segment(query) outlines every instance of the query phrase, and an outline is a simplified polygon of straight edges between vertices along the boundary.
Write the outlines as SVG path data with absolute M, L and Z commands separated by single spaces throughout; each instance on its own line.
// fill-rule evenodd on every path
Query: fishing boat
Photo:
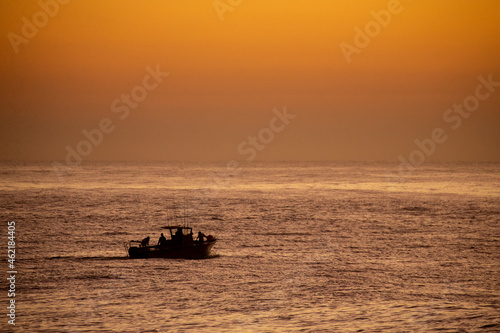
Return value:
M 192 227 L 175 225 L 176 226 L 166 226 L 161 228 L 168 230 L 170 234 L 170 239 L 167 239 L 162 233 L 157 245 L 149 245 L 149 237 L 141 241 L 130 241 L 128 252 L 130 258 L 180 258 L 195 259 L 208 257 L 212 248 L 217 240 L 211 235 L 206 236 L 199 231 L 197 239 L 193 238 Z

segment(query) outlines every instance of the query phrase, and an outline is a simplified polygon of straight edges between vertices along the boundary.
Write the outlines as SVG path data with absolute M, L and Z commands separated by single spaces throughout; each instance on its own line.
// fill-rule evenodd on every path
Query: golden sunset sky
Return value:
M 448 139 L 429 156 L 430 160 L 500 161 L 500 87 L 478 87 L 480 76 L 500 83 L 500 0 L 406 0 L 396 1 L 316 0 L 220 0 L 121 0 L 23 1 L 5 0 L 0 3 L 1 54 L 0 59 L 0 135 L 1 141 L 0 160 L 65 160 L 67 146 L 74 148 L 85 138 L 81 131 L 98 128 L 102 119 L 109 119 L 115 131 L 103 134 L 102 140 L 84 160 L 242 160 L 249 157 L 238 152 L 239 145 L 269 126 L 275 108 L 296 116 L 257 154 L 256 160 L 397 160 L 400 155 L 406 157 L 417 147 L 414 141 L 428 139 L 435 128 L 442 128 Z M 141 85 L 148 74 L 147 67 L 170 73 L 158 84 L 150 77 L 148 95 L 122 119 L 123 112 L 113 112 L 112 105 L 118 98 L 117 108 L 126 104 L 119 99 Z M 447 110 L 476 94 L 478 88 L 482 97 L 476 110 L 464 117 L 455 112 L 445 115 Z M 371 29 L 368 43 L 346 58 L 341 45 L 355 46 L 356 27 L 364 32 L 367 25 Z M 388 7 L 395 11 L 387 24 L 376 23 L 373 13 L 389 12 Z

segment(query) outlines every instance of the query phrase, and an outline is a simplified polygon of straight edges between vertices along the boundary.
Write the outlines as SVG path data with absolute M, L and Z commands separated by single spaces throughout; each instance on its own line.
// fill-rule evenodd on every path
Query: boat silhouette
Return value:
M 192 227 L 175 225 L 162 227 L 162 229 L 167 229 L 170 233 L 170 239 L 167 239 L 162 235 L 157 245 L 149 245 L 149 237 L 141 241 L 137 241 L 133 240 L 129 242 L 129 246 L 128 253 L 130 258 L 175 258 L 198 259 L 208 257 L 212 248 L 218 240 L 211 235 L 206 236 L 199 231 L 197 240 L 193 239 Z

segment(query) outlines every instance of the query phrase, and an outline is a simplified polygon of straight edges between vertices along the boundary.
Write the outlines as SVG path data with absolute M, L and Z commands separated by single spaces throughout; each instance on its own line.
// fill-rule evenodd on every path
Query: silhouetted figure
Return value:
M 144 247 L 148 246 L 150 241 L 150 237 L 149 236 L 145 238 L 141 241 L 141 246 Z
M 198 237 L 197 239 L 199 242 L 203 242 L 206 236 L 200 231 L 198 233 Z
M 177 243 L 181 245 L 183 240 L 183 236 L 182 229 L 180 228 L 178 228 L 175 234 L 175 239 L 176 243 Z
M 167 241 L 162 232 L 161 235 L 159 239 L 158 244 L 160 246 L 165 246 L 167 245 Z

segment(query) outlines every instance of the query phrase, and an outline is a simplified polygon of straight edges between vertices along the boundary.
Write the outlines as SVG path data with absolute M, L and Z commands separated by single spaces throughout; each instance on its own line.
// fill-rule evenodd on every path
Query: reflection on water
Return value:
M 423 168 L 406 183 L 392 184 L 383 181 L 388 166 L 383 164 L 346 165 L 332 164 L 261 164 L 247 168 L 222 186 L 214 186 L 208 172 L 218 172 L 218 165 L 180 167 L 175 164 L 99 164 L 99 168 L 92 166 L 77 168 L 66 184 L 59 185 L 50 172 L 40 173 L 35 166 L 17 168 L 2 179 L 1 200 L 5 203 L 4 220 L 17 220 L 19 271 L 18 324 L 24 331 L 83 332 L 286 332 L 295 331 L 338 332 L 373 331 L 388 332 L 471 331 L 492 332 L 500 330 L 498 309 L 499 289 L 500 200 L 498 194 L 498 166 L 461 165 Z M 169 214 L 179 216 L 190 215 L 189 222 L 195 228 L 215 235 L 220 239 L 211 258 L 203 260 L 127 259 L 125 246 L 129 240 L 149 236 L 156 241 Z M 209 196 L 199 196 L 198 188 L 213 188 Z

